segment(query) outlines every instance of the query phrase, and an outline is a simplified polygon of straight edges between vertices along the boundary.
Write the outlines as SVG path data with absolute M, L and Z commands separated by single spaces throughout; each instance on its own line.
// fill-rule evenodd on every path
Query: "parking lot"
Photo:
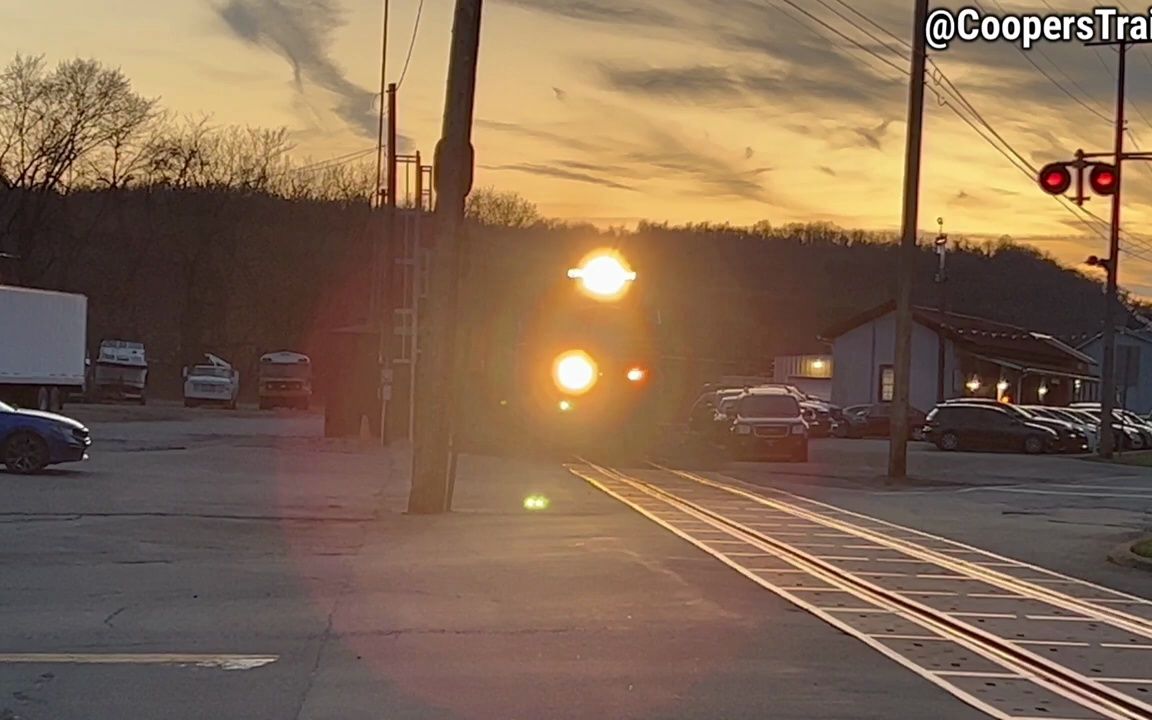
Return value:
M 827 630 L 773 609 L 720 565 L 641 522 L 563 471 L 559 463 L 476 457 L 463 459 L 454 515 L 445 518 L 403 516 L 407 491 L 406 453 L 355 441 L 325 440 L 319 414 L 195 409 L 152 403 L 148 407 L 76 406 L 65 411 L 92 426 L 91 460 L 31 478 L 0 473 L 0 544 L 6 579 L 0 593 L 0 717 L 6 720 L 148 718 L 591 717 L 589 702 L 605 717 L 628 705 L 642 717 L 703 671 L 702 708 L 789 696 L 797 717 L 810 717 L 828 690 L 789 694 L 778 662 L 810 673 L 849 698 L 867 693 L 876 717 L 901 713 L 899 704 L 884 705 L 841 663 L 743 647 L 750 628 L 770 647 L 800 647 Z M 776 487 L 1147 596 L 1152 576 L 1105 563 L 1107 548 L 1152 526 L 1152 471 L 1062 457 L 943 453 L 919 443 L 910 452 L 911 482 L 898 487 L 882 483 L 888 444 L 872 440 L 819 440 L 808 464 L 736 463 L 716 475 Z M 692 668 L 670 662 L 640 673 L 641 657 L 702 657 Z M 523 497 L 547 494 L 552 506 L 543 516 L 524 512 Z M 573 687 L 581 690 L 580 714 L 564 714 Z M 481 682 L 475 668 L 495 664 L 494 680 Z

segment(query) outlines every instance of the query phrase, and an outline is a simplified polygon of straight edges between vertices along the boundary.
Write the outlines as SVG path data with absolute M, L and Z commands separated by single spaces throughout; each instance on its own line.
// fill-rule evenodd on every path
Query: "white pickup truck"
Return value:
M 226 361 L 208 352 L 206 356 L 207 363 L 184 368 L 184 403 L 186 407 L 192 407 L 211 404 L 224 406 L 230 409 L 236 409 L 239 392 L 239 372 Z

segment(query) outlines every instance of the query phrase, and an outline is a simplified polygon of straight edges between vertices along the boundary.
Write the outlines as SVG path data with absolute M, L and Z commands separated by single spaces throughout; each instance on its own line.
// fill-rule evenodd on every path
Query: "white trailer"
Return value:
M 81 295 L 0 285 L 0 400 L 22 407 L 58 412 L 68 394 L 83 391 L 85 379 L 85 353 L 87 326 L 87 298 Z

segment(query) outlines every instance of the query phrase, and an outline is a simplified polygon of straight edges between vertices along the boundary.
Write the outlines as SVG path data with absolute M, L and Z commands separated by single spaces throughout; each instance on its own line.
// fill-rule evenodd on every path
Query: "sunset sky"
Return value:
M 911 38 L 910 3 L 903 0 L 797 0 L 797 5 L 895 64 L 892 68 L 780 0 L 488 0 L 485 7 L 476 115 L 477 183 L 522 192 L 547 215 L 626 225 L 639 219 L 746 223 L 824 220 L 852 227 L 893 230 L 900 222 L 908 64 L 903 47 L 849 9 L 849 5 L 901 39 Z M 0 49 L 61 59 L 86 55 L 123 68 L 139 90 L 179 112 L 209 112 L 218 123 L 289 127 L 301 153 L 321 160 L 374 146 L 372 99 L 378 79 L 381 0 L 41 0 L 0 3 Z M 1033 166 L 1069 157 L 1078 146 L 1094 152 L 1111 149 L 1116 52 L 1049 42 L 1025 54 L 1008 44 L 958 45 L 931 58 L 985 120 Z M 1036 244 L 1070 264 L 1106 250 L 1106 243 L 1008 161 L 930 91 L 927 102 L 921 226 L 931 233 L 941 215 L 950 234 L 1009 235 Z M 399 126 L 407 146 L 430 155 L 439 135 L 452 11 L 452 0 L 425 0 L 419 34 L 400 96 Z M 1152 288 L 1152 170 L 1132 163 L 1126 177 L 1125 225 L 1131 252 L 1122 262 L 1122 283 L 1148 296 Z M 1130 54 L 1130 129 L 1140 148 L 1152 149 L 1152 47 Z M 388 75 L 396 81 L 404 63 L 419 0 L 393 0 Z M 1090 3 L 1038 0 L 1015 4 L 990 0 L 983 7 L 1019 12 L 1069 11 Z M 1087 208 L 1106 219 L 1109 204 L 1097 198 Z

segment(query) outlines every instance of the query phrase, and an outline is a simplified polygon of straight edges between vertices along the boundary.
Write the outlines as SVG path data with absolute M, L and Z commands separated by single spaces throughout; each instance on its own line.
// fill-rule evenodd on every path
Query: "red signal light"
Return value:
M 1116 192 L 1118 184 L 1118 178 L 1115 166 L 1106 164 L 1098 164 L 1093 166 L 1090 172 L 1089 179 L 1090 184 L 1094 192 L 1101 195 L 1110 195 Z
M 1050 194 L 1057 195 L 1065 193 L 1070 187 L 1072 183 L 1072 177 L 1066 165 L 1062 163 L 1054 163 L 1046 166 L 1041 170 L 1039 179 L 1042 189 Z

